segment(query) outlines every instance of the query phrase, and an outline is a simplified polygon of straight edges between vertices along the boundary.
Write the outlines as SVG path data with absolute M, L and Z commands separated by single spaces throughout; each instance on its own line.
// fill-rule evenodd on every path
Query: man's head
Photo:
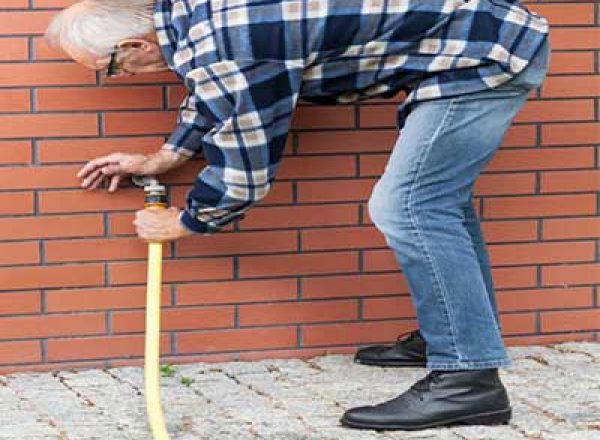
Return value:
M 168 70 L 157 41 L 153 19 L 153 10 L 154 0 L 83 0 L 60 12 L 52 21 L 46 33 L 46 40 L 52 47 L 59 47 L 77 62 L 95 70 L 106 70 L 110 63 L 112 54 L 116 70 L 115 76 L 126 76 L 137 73 Z

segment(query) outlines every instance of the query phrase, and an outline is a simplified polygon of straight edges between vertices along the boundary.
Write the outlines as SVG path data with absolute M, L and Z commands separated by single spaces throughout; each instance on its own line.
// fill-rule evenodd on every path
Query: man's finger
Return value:
M 77 174 L 77 177 L 81 178 L 84 177 L 92 171 L 96 169 L 107 165 L 113 163 L 118 163 L 121 156 L 119 153 L 109 155 L 97 158 L 90 161 L 83 167 L 80 170 Z
M 95 189 L 105 180 L 106 176 L 100 173 L 99 173 L 95 179 L 87 189 L 90 190 L 90 191 Z
M 108 190 L 109 192 L 113 192 L 116 191 L 119 185 L 120 179 L 121 181 L 121 176 L 119 175 L 115 175 L 111 178 L 110 183 L 110 185 Z
M 101 170 L 98 169 L 93 171 L 82 181 L 81 186 L 85 188 L 86 187 L 90 186 L 93 182 L 97 180 L 98 176 L 101 175 Z

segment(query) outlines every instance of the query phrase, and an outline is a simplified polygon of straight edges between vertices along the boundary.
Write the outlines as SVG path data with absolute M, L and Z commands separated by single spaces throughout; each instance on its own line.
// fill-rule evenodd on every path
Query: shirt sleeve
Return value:
M 189 94 L 180 105 L 176 128 L 169 137 L 163 148 L 191 158 L 196 156 L 202 149 L 202 138 L 212 127 L 212 122 L 197 111 L 197 98 L 194 94 Z
M 302 81 L 302 66 L 285 61 L 225 60 L 195 69 L 188 73 L 186 80 L 193 93 L 186 103 L 185 114 L 181 119 L 186 125 L 176 130 L 169 141 L 169 148 L 194 154 L 200 144 L 208 165 L 198 174 L 195 184 L 188 193 L 185 207 L 180 218 L 183 225 L 193 232 L 207 234 L 215 233 L 231 222 L 240 217 L 254 204 L 265 197 L 270 188 L 282 156 Z

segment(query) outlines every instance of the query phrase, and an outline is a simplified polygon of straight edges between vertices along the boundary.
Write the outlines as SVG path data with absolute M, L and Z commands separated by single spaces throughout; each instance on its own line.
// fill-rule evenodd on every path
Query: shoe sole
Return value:
M 481 413 L 474 415 L 464 416 L 432 423 L 420 425 L 384 425 L 364 424 L 348 421 L 343 418 L 339 421 L 344 425 L 352 428 L 378 430 L 417 430 L 454 425 L 504 425 L 508 424 L 513 410 L 509 408 L 504 410 L 491 412 Z
M 369 366 L 392 367 L 426 367 L 426 362 L 418 361 L 391 361 L 387 362 L 383 361 L 375 361 L 363 360 L 355 358 L 354 361 L 355 363 Z

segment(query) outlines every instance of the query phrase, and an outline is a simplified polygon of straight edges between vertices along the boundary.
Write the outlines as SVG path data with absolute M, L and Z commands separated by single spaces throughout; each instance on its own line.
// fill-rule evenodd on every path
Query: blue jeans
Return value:
M 529 92 L 541 84 L 547 72 L 550 49 L 547 42 L 525 70 L 507 84 L 481 92 L 419 103 L 415 105 L 389 158 L 383 174 L 374 186 L 368 205 L 370 217 L 393 251 L 407 280 L 421 331 L 427 347 L 427 368 L 433 370 L 480 369 L 512 366 L 512 362 L 503 343 L 489 258 L 477 215 L 472 205 L 473 184 L 500 146 L 513 118 L 525 103 Z

